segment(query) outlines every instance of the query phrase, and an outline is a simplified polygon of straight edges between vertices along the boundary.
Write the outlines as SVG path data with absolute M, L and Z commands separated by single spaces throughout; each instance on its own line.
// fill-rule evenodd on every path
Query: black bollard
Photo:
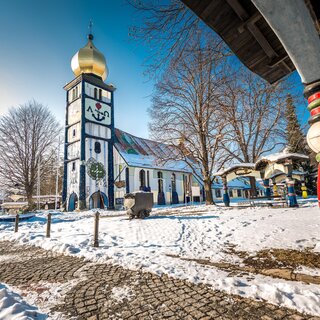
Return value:
M 51 226 L 51 213 L 48 213 L 47 218 L 46 234 L 46 238 L 50 238 Z
M 15 227 L 14 231 L 15 233 L 18 232 L 19 222 L 19 214 L 16 214 L 15 219 Z
M 99 218 L 100 214 L 99 212 L 95 212 L 94 221 L 94 236 L 93 247 L 99 247 L 98 232 L 99 234 Z

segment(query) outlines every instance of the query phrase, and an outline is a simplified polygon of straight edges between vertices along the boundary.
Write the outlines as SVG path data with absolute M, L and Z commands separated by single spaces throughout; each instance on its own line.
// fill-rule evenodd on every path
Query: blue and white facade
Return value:
M 113 179 L 113 156 L 114 122 L 113 99 L 114 87 L 106 85 L 100 78 L 93 74 L 81 74 L 76 78 L 65 86 L 67 99 L 65 133 L 65 146 L 64 179 L 62 201 L 66 203 L 66 209 L 70 211 L 77 209 L 82 209 L 97 206 L 93 203 L 100 201 L 100 194 L 103 197 L 105 206 L 112 208 L 114 207 L 113 200 L 114 192 Z M 105 171 L 104 175 L 100 171 Z
M 65 210 L 70 211 L 97 208 L 122 208 L 124 193 L 139 191 L 148 191 L 153 193 L 155 205 L 175 204 L 193 201 L 203 201 L 203 188 L 185 162 L 179 160 L 162 162 L 158 159 L 172 159 L 175 151 L 170 146 L 150 140 L 137 137 L 118 129 L 114 128 L 114 87 L 105 83 L 108 71 L 103 54 L 98 51 L 93 44 L 93 36 L 89 34 L 87 45 L 79 50 L 72 59 L 71 66 L 75 76 L 73 80 L 64 86 L 66 93 L 66 113 L 64 159 L 64 172 L 62 202 Z

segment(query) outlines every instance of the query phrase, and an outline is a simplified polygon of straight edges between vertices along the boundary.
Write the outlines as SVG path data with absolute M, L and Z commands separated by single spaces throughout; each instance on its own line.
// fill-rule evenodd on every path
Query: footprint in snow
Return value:
M 308 241 L 305 239 L 298 239 L 300 240 L 296 240 L 296 242 L 297 244 L 302 243 Z

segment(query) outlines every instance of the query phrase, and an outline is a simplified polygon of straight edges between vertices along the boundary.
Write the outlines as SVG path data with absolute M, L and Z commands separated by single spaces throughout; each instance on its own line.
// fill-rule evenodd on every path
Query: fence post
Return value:
M 46 238 L 50 238 L 51 226 L 51 213 L 48 213 L 47 218 L 46 234 Z
M 98 232 L 99 234 L 99 218 L 100 214 L 97 210 L 97 212 L 95 212 L 94 221 L 94 236 L 93 247 L 99 247 Z
M 15 219 L 15 227 L 14 231 L 15 233 L 18 232 L 19 222 L 19 214 L 16 214 Z

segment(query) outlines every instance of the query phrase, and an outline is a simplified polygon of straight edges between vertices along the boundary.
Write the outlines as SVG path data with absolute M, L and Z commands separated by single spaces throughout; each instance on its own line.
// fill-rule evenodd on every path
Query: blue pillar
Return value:
M 108 205 L 108 209 L 112 211 L 115 207 L 114 206 L 114 165 L 113 148 L 115 140 L 114 119 L 114 93 L 112 90 L 111 95 L 111 128 L 110 126 L 111 132 L 111 139 L 108 144 L 108 199 L 109 197 Z
M 126 188 L 126 193 L 129 193 L 130 191 L 130 187 L 129 182 L 130 184 L 129 175 L 129 168 L 128 166 L 125 170 L 125 174 Z
M 294 187 L 294 181 L 292 178 L 292 171 L 293 169 L 292 160 L 288 159 L 285 164 L 285 165 L 287 172 L 287 177 L 286 181 L 288 192 L 288 201 L 289 207 L 298 207 L 298 205 Z
M 265 196 L 269 198 L 267 199 L 271 199 L 271 195 L 270 184 L 269 179 L 264 179 L 263 182 L 263 184 L 265 188 Z
M 230 205 L 230 200 L 228 192 L 227 180 L 226 177 L 222 177 L 223 185 L 223 191 L 224 189 L 223 197 L 223 201 L 226 207 L 229 207 Z
M 288 193 L 288 197 L 289 207 L 298 207 L 297 199 L 296 196 L 294 186 L 294 180 L 290 177 L 289 176 L 287 181 Z
M 81 85 L 81 125 L 80 154 L 80 164 L 79 173 L 80 177 L 79 182 L 79 201 L 78 206 L 79 210 L 84 210 L 86 207 L 86 175 L 85 154 L 85 144 L 86 140 L 85 129 L 85 96 L 84 91 L 85 93 L 84 82 L 82 78 Z
M 60 207 L 64 209 L 63 210 L 67 211 L 68 210 L 67 205 L 67 164 L 68 140 L 68 110 L 69 106 L 68 95 L 68 91 L 66 91 L 66 104 L 65 123 L 65 130 L 64 153 L 64 164 L 63 183 L 61 205 Z

